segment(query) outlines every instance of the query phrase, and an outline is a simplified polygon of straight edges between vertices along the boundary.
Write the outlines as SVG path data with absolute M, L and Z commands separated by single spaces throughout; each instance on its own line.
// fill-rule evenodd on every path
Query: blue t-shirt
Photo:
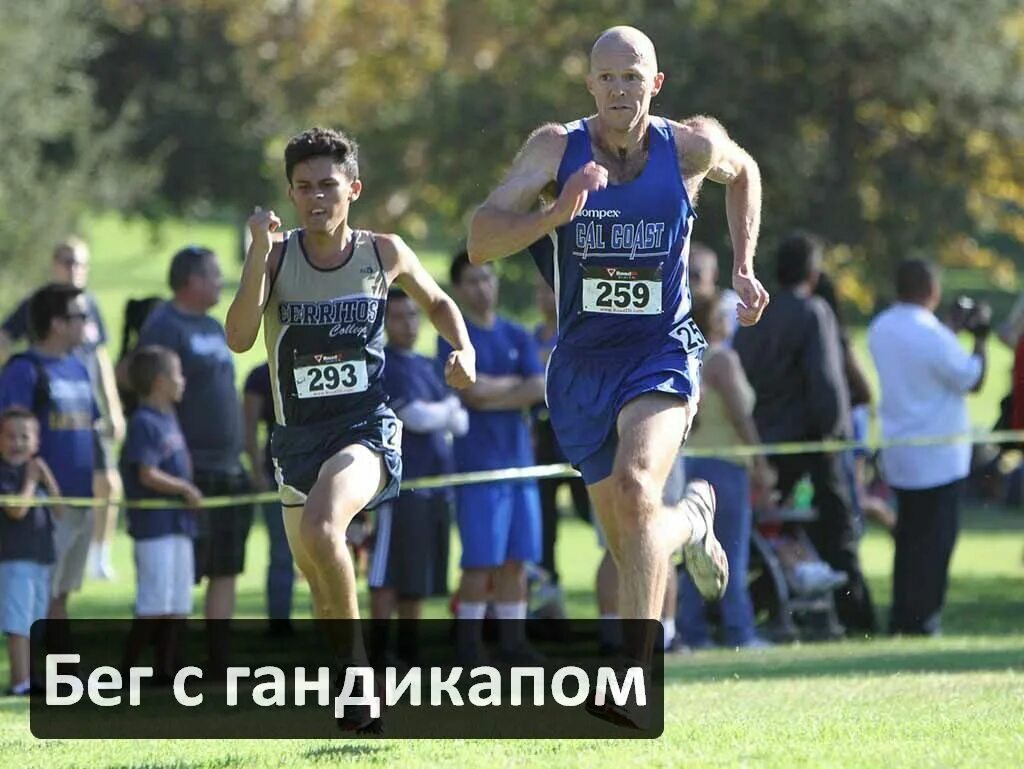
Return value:
M 271 444 L 270 437 L 275 421 L 269 366 L 266 362 L 251 370 L 247 377 L 243 388 L 245 393 L 255 395 L 261 398 L 260 420 L 265 426 L 267 430 L 267 440 L 264 446 L 264 466 L 265 474 L 272 478 L 274 473 L 271 451 Z
M 33 410 L 40 424 L 40 455 L 48 462 L 63 495 L 77 497 L 92 497 L 96 442 L 94 425 L 100 414 L 93 392 L 92 383 L 83 363 L 72 354 L 59 358 L 44 355 L 33 349 L 10 360 L 0 375 L 0 410 L 15 405 Z M 43 369 L 48 386 L 48 396 L 37 411 L 34 406 L 39 364 Z
M 469 409 L 469 429 L 466 435 L 454 440 L 456 466 L 460 472 L 530 466 L 533 462 L 533 452 L 529 428 L 525 412 L 521 410 L 483 411 Z M 523 327 L 498 317 L 493 327 L 486 330 L 466 320 L 470 338 L 476 350 L 478 373 L 495 376 L 512 375 L 527 377 L 543 375 L 536 344 L 531 334 Z M 442 338 L 438 339 L 438 358 L 442 365 L 453 348 Z
M 154 467 L 176 478 L 192 480 L 191 462 L 184 437 L 174 414 L 160 411 L 142 404 L 131 416 L 121 457 L 121 471 L 127 499 L 142 499 L 165 498 L 169 496 L 143 486 L 138 478 L 142 466 Z M 175 534 L 195 537 L 197 533 L 197 521 L 195 512 L 180 507 L 167 509 L 144 509 L 127 507 L 128 532 L 134 539 L 148 539 Z
M 107 343 L 107 333 L 95 297 L 89 292 L 84 292 L 88 315 L 83 330 L 83 342 L 72 351 L 85 365 L 95 386 L 99 386 L 99 366 L 96 355 L 97 347 Z M 17 307 L 4 321 L 1 328 L 14 342 L 28 336 L 28 309 L 31 297 L 27 297 Z
M 452 394 L 438 372 L 433 360 L 411 352 L 397 350 L 390 346 L 386 346 L 383 382 L 391 408 L 400 413 L 403 408 L 414 401 L 434 403 L 443 401 Z M 402 438 L 403 478 L 410 479 L 447 474 L 454 471 L 454 459 L 452 447 L 444 429 L 426 433 L 412 431 L 405 425 Z
M 7 515 L 4 510 L 0 508 L 0 561 L 13 561 L 18 560 L 31 561 L 43 564 L 51 564 L 55 561 L 53 523 L 49 508 L 41 505 L 30 508 L 25 517 L 16 520 Z M 9 495 L 19 495 L 23 488 L 27 464 L 12 466 L 0 458 L 0 494 Z
M 186 383 L 184 395 L 176 410 L 196 470 L 233 473 L 239 470 L 242 444 L 241 407 L 236 389 L 233 359 L 221 324 L 212 316 L 184 313 L 169 302 L 153 310 L 140 333 L 138 345 L 156 344 L 170 348 L 180 356 Z

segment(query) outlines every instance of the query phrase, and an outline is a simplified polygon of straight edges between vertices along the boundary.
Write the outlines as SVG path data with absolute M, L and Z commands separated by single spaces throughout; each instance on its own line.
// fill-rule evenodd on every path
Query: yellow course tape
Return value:
M 743 457 L 813 453 L 834 453 L 855 449 L 872 451 L 900 446 L 937 446 L 963 443 L 997 445 L 1024 443 L 1024 430 L 981 433 L 966 433 L 925 438 L 870 441 L 847 441 L 839 440 L 714 447 L 697 449 L 683 448 L 681 454 L 688 457 L 739 458 Z M 569 464 L 551 464 L 518 468 L 460 473 L 407 480 L 400 485 L 403 490 L 429 489 L 486 482 L 569 477 L 576 477 L 580 474 Z M 128 500 L 121 498 L 47 497 L 44 504 L 74 507 L 93 507 L 112 504 L 125 505 L 137 509 L 153 509 L 184 508 L 181 499 L 156 499 Z M 279 499 L 277 491 L 241 495 L 205 497 L 200 506 L 204 508 L 217 508 L 252 503 L 275 502 Z M 39 498 L 28 499 L 12 495 L 0 495 L 0 506 L 38 505 L 42 502 Z

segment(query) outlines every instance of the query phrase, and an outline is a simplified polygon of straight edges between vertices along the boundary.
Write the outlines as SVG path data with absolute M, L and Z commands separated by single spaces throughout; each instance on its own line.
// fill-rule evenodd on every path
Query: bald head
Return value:
M 618 56 L 624 54 L 632 55 L 641 62 L 653 72 L 657 72 L 657 59 L 654 44 L 644 33 L 634 27 L 626 26 L 615 26 L 602 33 L 592 47 L 590 61 L 592 70 L 600 68 L 594 63 L 603 61 L 608 55 Z

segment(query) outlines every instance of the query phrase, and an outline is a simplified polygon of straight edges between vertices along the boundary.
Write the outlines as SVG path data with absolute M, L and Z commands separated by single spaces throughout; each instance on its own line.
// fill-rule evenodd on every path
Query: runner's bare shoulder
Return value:
M 547 123 L 533 131 L 515 157 L 502 182 L 490 195 L 489 203 L 515 210 L 528 210 L 540 195 L 550 192 L 554 185 L 567 143 L 567 132 L 563 124 Z

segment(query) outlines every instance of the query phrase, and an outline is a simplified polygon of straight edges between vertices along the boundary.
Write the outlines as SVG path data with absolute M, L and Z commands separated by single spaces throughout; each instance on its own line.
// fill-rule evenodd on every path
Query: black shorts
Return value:
M 374 549 L 368 579 L 370 588 L 393 588 L 401 598 L 422 598 L 448 595 L 447 579 L 452 512 L 452 506 L 449 493 L 434 491 L 428 492 L 404 492 L 394 501 L 378 508 Z
M 236 576 L 244 571 L 246 541 L 253 520 L 254 506 L 251 502 L 222 507 L 202 508 L 197 513 L 198 533 L 194 542 L 195 564 L 195 583 L 205 577 Z M 206 497 L 244 495 L 252 493 L 253 487 L 247 475 L 241 470 L 231 473 L 207 471 L 195 471 L 194 483 Z
M 367 509 L 372 509 L 398 496 L 402 472 L 401 441 L 401 422 L 390 408 L 381 405 L 373 413 L 356 419 L 346 418 L 308 425 L 288 426 L 275 425 L 272 432 L 271 451 L 282 504 L 289 507 L 303 506 L 323 464 L 347 446 L 360 444 L 383 457 L 387 476 L 383 490 L 368 503 Z

